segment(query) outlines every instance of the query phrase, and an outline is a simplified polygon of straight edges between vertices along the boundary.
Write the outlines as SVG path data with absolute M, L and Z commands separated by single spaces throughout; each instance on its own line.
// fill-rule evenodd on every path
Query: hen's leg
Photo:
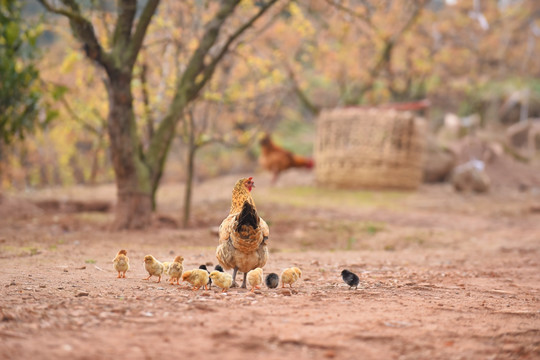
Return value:
M 238 269 L 239 268 L 234 268 L 233 273 L 233 282 L 231 286 L 231 288 L 239 287 L 238 286 L 238 284 L 236 282 L 236 277 Z
M 241 288 L 242 288 L 246 289 L 247 287 L 246 288 L 247 280 L 247 273 L 244 273 L 243 276 L 243 282 L 241 286 Z
M 271 181 L 271 185 L 273 185 L 274 186 L 277 182 L 279 175 L 279 171 L 277 171 L 273 173 L 273 176 Z

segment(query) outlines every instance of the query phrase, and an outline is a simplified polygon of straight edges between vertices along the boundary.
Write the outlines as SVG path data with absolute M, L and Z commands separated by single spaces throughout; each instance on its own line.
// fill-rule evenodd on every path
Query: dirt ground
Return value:
M 197 185 L 190 228 L 179 227 L 183 189 L 181 185 L 164 185 L 158 196 L 159 207 L 154 226 L 146 231 L 110 232 L 106 229 L 114 213 L 76 213 L 40 210 L 27 200 L 45 199 L 114 200 L 114 187 L 109 185 L 90 188 L 53 189 L 21 194 L 4 194 L 0 202 L 0 359 L 109 359 L 113 358 L 152 359 L 171 357 L 189 359 L 540 359 L 540 194 L 537 190 L 497 189 L 486 195 L 455 194 L 447 185 L 424 186 L 416 193 L 321 190 L 314 187 L 311 175 L 292 171 L 271 188 L 268 175 L 256 175 L 255 201 L 260 212 L 270 225 L 270 259 L 264 270 L 266 275 L 294 265 L 303 269 L 302 279 L 289 290 L 263 288 L 253 294 L 241 289 L 232 289 L 225 296 L 214 287 L 209 291 L 191 291 L 186 284 L 179 286 L 142 280 L 145 274 L 141 260 L 148 252 L 164 262 L 183 254 L 185 270 L 204 264 L 215 265 L 216 228 L 228 212 L 230 191 L 238 176 L 223 177 Z M 126 279 L 117 279 L 111 261 L 120 247 L 127 249 L 132 264 Z M 361 276 L 357 290 L 350 290 L 339 277 L 345 267 Z

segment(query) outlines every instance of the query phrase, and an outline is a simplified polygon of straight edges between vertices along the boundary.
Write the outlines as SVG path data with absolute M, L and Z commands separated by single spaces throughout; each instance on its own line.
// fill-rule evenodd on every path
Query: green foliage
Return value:
M 38 86 L 38 71 L 32 62 L 36 52 L 36 41 L 40 32 L 36 26 L 29 26 L 22 20 L 19 2 L 11 0 L 0 0 L 0 134 L 0 141 L 10 144 L 16 137 L 23 139 L 26 133 L 32 131 L 38 122 L 40 92 Z M 42 123 L 46 123 L 54 117 L 54 113 L 47 112 Z

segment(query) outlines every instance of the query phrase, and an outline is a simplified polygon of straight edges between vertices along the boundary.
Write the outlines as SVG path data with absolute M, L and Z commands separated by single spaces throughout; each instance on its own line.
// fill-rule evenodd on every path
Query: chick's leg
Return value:
M 150 279 L 152 275 L 150 275 L 146 278 L 143 278 L 143 280 L 149 280 Z
M 157 275 L 159 276 L 158 281 L 156 281 L 156 283 L 160 283 L 161 279 L 161 275 Z
M 118 274 L 117 278 L 122 278 L 121 273 L 122 272 L 118 272 Z
M 231 286 L 231 288 L 239 287 L 238 286 L 238 284 L 236 282 L 236 277 L 238 270 L 238 268 L 234 268 L 233 273 L 233 277 L 232 275 L 233 281 L 233 282 Z

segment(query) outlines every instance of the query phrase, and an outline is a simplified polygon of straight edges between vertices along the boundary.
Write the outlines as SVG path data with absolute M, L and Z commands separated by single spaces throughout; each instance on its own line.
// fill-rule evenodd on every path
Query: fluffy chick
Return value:
M 261 268 L 257 268 L 253 270 L 252 270 L 247 273 L 247 281 L 250 286 L 251 286 L 251 290 L 249 291 L 254 292 L 254 288 L 260 289 L 260 287 L 263 282 L 263 269 Z
M 231 286 L 233 280 L 231 275 L 227 273 L 218 271 L 212 271 L 209 276 L 213 281 L 215 285 L 221 288 L 222 288 L 222 292 L 226 292 Z
M 155 282 L 160 283 L 161 279 L 163 273 L 164 267 L 162 263 L 157 260 L 151 255 L 146 255 L 144 258 L 144 262 L 145 268 L 149 275 L 146 279 L 145 277 L 144 280 L 148 280 L 149 278 L 153 276 L 157 276 L 159 280 Z
M 192 269 L 194 270 L 187 271 L 182 274 L 182 281 L 187 281 L 193 285 L 193 289 L 191 290 L 197 290 L 202 287 L 206 289 L 208 288 L 207 287 L 209 276 L 208 272 L 204 270 L 200 269 Z
M 265 283 L 268 288 L 275 288 L 278 286 L 279 282 L 279 276 L 275 273 L 271 273 L 267 275 L 265 279 Z
M 200 265 L 199 268 L 200 269 L 204 270 L 208 272 L 209 275 L 210 273 L 210 271 L 208 270 L 206 265 L 204 264 L 202 265 Z M 211 289 L 212 281 L 212 280 L 209 276 L 208 285 L 209 289 Z
M 169 282 L 170 280 L 170 284 L 174 284 L 174 280 L 176 280 L 176 284 L 179 285 L 179 279 L 181 276 L 183 272 L 183 264 L 184 258 L 181 256 L 177 256 L 174 260 L 169 266 L 168 270 L 168 274 L 170 277 Z
M 163 273 L 165 275 L 169 275 L 169 271 L 170 265 L 173 263 L 171 262 L 162 262 L 164 268 Z M 168 278 L 164 279 L 167 281 L 170 279 Z
M 289 284 L 290 287 L 292 287 L 292 284 L 297 281 L 301 277 L 302 273 L 300 269 L 296 267 L 291 267 L 293 268 L 288 268 L 283 271 L 281 275 L 282 287 L 282 288 L 285 287 L 285 284 Z
M 349 285 L 350 289 L 355 288 L 356 290 L 359 283 L 359 277 L 355 274 L 346 269 L 341 272 L 341 274 L 342 278 L 347 285 Z
M 129 259 L 127 256 L 127 251 L 122 249 L 117 253 L 116 257 L 112 260 L 114 269 L 118 272 L 118 278 L 126 278 L 125 274 L 129 269 Z

